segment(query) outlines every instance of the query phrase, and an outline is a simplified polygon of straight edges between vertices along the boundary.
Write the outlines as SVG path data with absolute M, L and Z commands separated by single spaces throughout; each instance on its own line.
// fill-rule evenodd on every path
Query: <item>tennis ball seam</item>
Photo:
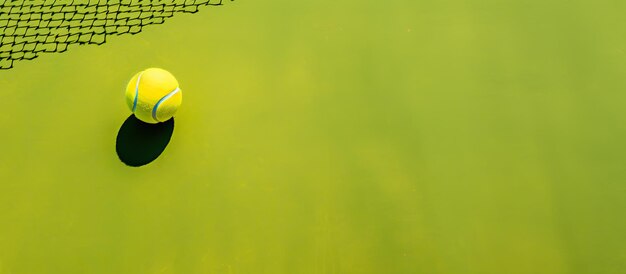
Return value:
M 177 87 L 177 88 L 166 95 L 160 99 L 159 100 L 155 105 L 152 110 L 152 117 L 155 121 L 160 122 L 157 117 L 157 111 L 160 104 L 166 101 L 180 91 L 180 87 Z
M 144 72 L 140 72 L 137 79 L 136 83 L 135 92 L 135 96 L 133 102 L 132 112 L 134 113 L 136 109 L 138 101 L 138 95 L 139 89 L 138 91 L 140 80 L 143 73 Z

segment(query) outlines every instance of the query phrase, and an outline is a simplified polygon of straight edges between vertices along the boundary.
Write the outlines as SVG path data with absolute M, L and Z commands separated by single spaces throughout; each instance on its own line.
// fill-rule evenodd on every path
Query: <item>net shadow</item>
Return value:
M 103 45 L 111 35 L 134 34 L 140 33 L 145 26 L 164 23 L 166 19 L 170 18 L 179 13 L 197 13 L 202 6 L 217 6 L 222 5 L 222 0 L 113 0 L 109 1 L 77 0 L 8 0 L 0 2 L 0 70 L 13 68 L 15 62 L 25 60 L 32 60 L 44 53 L 63 52 L 67 51 L 69 46 L 77 44 L 88 44 Z

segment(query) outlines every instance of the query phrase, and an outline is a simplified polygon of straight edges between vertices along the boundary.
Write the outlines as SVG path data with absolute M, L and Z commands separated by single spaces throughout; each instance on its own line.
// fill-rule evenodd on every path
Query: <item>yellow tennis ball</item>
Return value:
M 129 82 L 126 89 L 126 101 L 130 109 L 139 120 L 153 124 L 169 120 L 176 112 L 182 101 L 182 92 L 177 81 L 172 74 L 165 70 L 158 68 L 150 68 L 136 74 Z

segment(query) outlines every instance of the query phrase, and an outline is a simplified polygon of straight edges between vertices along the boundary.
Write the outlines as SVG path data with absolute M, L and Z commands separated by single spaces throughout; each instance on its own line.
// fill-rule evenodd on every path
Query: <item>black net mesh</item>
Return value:
M 11 69 L 16 61 L 36 59 L 41 53 L 65 52 L 71 44 L 93 44 L 100 45 L 106 42 L 107 37 L 111 35 L 134 34 L 141 32 L 143 27 L 147 25 L 164 23 L 165 19 L 173 16 L 178 13 L 197 13 L 199 6 L 216 5 L 221 5 L 223 0 L 146 0 L 142 1 L 132 0 L 29 0 L 16 1 L 8 0 L 0 0 L 0 69 Z

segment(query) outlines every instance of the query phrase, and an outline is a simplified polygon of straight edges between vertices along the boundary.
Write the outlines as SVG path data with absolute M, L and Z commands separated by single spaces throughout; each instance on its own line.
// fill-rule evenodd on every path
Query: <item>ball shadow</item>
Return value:
M 129 166 L 136 167 L 142 166 L 152 162 L 160 156 L 167 146 L 173 133 L 174 125 L 174 117 L 165 122 L 154 124 L 145 123 L 139 120 L 134 115 L 130 115 L 124 122 L 119 130 L 116 140 L 116 151 L 119 158 L 122 162 Z

